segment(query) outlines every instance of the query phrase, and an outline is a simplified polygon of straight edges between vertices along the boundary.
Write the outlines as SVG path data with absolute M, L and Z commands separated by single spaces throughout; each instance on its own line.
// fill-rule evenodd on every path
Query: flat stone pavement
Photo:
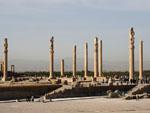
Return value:
M 60 99 L 56 99 L 52 102 L 43 103 L 39 102 L 0 102 L 0 113 L 150 113 L 150 99 L 134 100 L 113 99 L 108 99 L 100 97 L 89 97 L 87 98 L 80 98 Z

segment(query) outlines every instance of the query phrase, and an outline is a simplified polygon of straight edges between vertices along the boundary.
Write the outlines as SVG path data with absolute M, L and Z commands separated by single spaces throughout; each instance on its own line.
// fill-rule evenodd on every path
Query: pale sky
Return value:
M 2 58 L 2 54 L 3 40 L 6 36 L 8 38 L 9 46 L 9 66 L 11 63 L 16 64 L 16 70 L 20 71 L 25 70 L 47 70 L 49 62 L 49 40 L 53 34 L 55 38 L 55 56 L 57 64 L 62 57 L 68 61 L 66 64 L 68 67 L 72 63 L 67 60 L 72 58 L 72 48 L 75 43 L 77 46 L 78 59 L 83 59 L 83 47 L 85 42 L 88 42 L 89 46 L 89 56 L 92 62 L 88 65 L 94 66 L 92 65 L 93 51 L 93 40 L 96 35 L 103 40 L 103 54 L 104 58 L 105 70 L 110 70 L 107 65 L 112 65 L 113 69 L 115 70 L 119 70 L 120 64 L 118 63 L 116 68 L 114 69 L 113 64 L 107 64 L 111 62 L 125 62 L 125 66 L 124 69 L 128 69 L 128 47 L 129 31 L 130 27 L 134 27 L 136 35 L 135 36 L 135 52 L 136 56 L 137 66 L 138 68 L 138 48 L 139 40 L 142 39 L 144 40 L 144 62 L 150 61 L 149 45 L 150 41 L 150 1 L 148 0 L 0 0 L 0 51 L 0 58 Z M 146 69 L 150 69 L 148 63 L 144 68 Z M 82 69 L 79 65 L 78 67 Z

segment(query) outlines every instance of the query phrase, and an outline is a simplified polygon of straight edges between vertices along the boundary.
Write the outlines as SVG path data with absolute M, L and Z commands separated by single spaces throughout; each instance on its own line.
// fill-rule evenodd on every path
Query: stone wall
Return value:
M 24 85 L 19 84 L 17 85 L 0 85 L 0 100 L 9 100 L 18 99 L 22 99 L 32 96 L 37 97 L 41 97 L 39 96 L 46 94 L 44 93 L 50 92 L 62 86 L 60 85 L 56 85 L 44 84 L 40 84 Z
M 55 91 L 52 92 L 54 93 L 50 93 L 48 96 L 47 94 L 47 98 L 61 98 L 76 97 L 91 96 L 102 96 L 106 95 L 107 91 L 109 90 L 113 91 L 118 90 L 122 92 L 127 92 L 136 86 L 137 85 L 114 85 L 112 86 L 98 86 L 82 87 L 73 87 L 69 89 L 65 88 L 64 87 L 63 91 L 61 87 L 59 91 L 59 89 Z

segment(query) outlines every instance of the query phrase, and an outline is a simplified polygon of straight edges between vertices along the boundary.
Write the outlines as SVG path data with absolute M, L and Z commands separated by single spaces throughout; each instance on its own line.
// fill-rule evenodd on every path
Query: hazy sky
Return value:
M 2 57 L 3 38 L 8 37 L 9 43 L 9 56 L 10 62 L 16 63 L 17 62 L 22 61 L 21 64 L 17 63 L 18 67 L 18 71 L 24 65 L 29 65 L 26 61 L 36 61 L 47 62 L 47 65 L 43 68 L 47 69 L 49 61 L 49 40 L 53 34 L 55 38 L 55 56 L 57 60 L 63 58 L 67 59 L 72 57 L 72 48 L 75 43 L 77 46 L 78 59 L 83 57 L 83 46 L 85 42 L 89 42 L 89 57 L 93 59 L 93 40 L 96 35 L 103 40 L 103 51 L 104 61 L 111 62 L 120 61 L 124 61 L 128 64 L 128 34 L 130 27 L 134 26 L 136 35 L 135 36 L 136 42 L 135 40 L 136 49 L 135 47 L 136 60 L 138 60 L 138 48 L 139 40 L 142 39 L 144 40 L 144 61 L 150 61 L 150 55 L 149 51 L 150 45 L 150 1 L 148 0 L 0 0 L 0 47 L 1 52 L 0 57 Z M 32 63 L 30 62 L 30 68 L 36 69 Z M 39 67 L 40 65 L 43 70 L 42 64 L 38 63 Z

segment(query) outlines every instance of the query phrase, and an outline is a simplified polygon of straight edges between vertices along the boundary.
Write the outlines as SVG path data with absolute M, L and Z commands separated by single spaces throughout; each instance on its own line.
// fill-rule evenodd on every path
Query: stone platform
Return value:
M 23 99 L 31 96 L 38 97 L 39 97 L 45 94 L 46 93 L 50 92 L 62 86 L 60 85 L 54 85 L 46 83 L 41 84 L 39 83 L 22 84 L 15 83 L 17 84 L 0 84 L 0 100 L 8 100 L 19 99 Z

